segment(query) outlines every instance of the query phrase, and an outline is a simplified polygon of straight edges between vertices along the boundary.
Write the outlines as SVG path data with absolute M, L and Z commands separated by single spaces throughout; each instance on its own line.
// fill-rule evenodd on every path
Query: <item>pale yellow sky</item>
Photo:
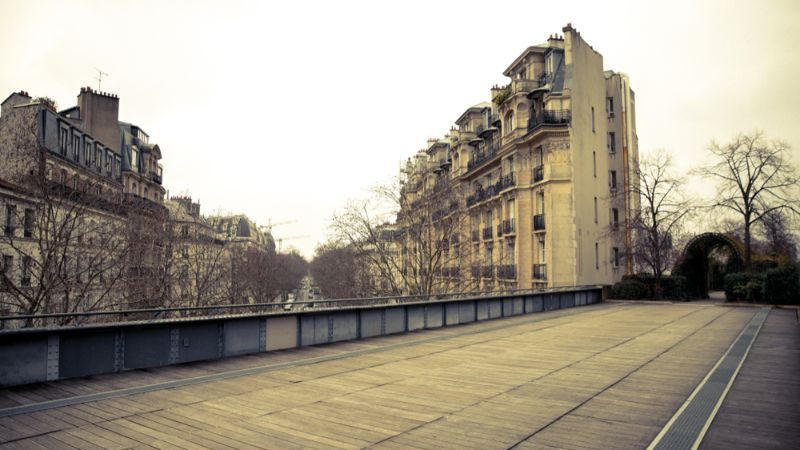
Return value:
M 488 100 L 488 88 L 505 80 L 501 73 L 527 46 L 539 43 L 570 21 L 593 47 L 603 54 L 606 68 L 628 73 L 636 95 L 640 152 L 662 147 L 672 152 L 681 170 L 700 164 L 710 139 L 727 140 L 739 132 L 760 129 L 791 144 L 795 158 L 800 154 L 800 83 L 796 82 L 800 67 L 800 1 L 543 2 L 535 1 L 380 2 L 324 1 L 273 2 L 27 1 L 0 0 L 0 98 L 19 90 L 54 98 L 61 108 L 72 106 L 81 86 L 97 86 L 95 66 L 110 74 L 102 88 L 121 96 L 121 119 L 141 126 L 164 151 L 164 182 L 171 194 L 188 193 L 201 200 L 204 213 L 220 210 L 246 213 L 258 222 L 296 220 L 293 224 L 275 228 L 275 236 L 310 235 L 304 239 L 289 241 L 310 257 L 317 242 L 324 239 L 328 219 L 348 198 L 361 195 L 365 189 L 396 174 L 399 163 L 424 145 L 427 138 L 442 136 L 468 105 Z

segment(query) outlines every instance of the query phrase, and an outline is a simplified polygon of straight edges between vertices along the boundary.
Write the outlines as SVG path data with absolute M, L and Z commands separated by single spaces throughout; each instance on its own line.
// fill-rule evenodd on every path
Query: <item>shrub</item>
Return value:
M 765 302 L 775 304 L 796 304 L 800 303 L 800 272 L 797 267 L 789 265 L 768 270 L 765 275 L 763 285 L 763 297 Z
M 640 281 L 633 279 L 627 279 L 629 280 L 624 280 L 617 283 L 613 286 L 611 294 L 612 298 L 617 299 L 645 299 L 649 297 L 648 286 Z
M 688 298 L 687 285 L 687 279 L 683 276 L 673 275 L 671 276 L 662 277 L 660 281 L 661 291 L 661 298 L 675 300 L 685 300 Z
M 659 295 L 656 297 L 655 280 L 654 275 L 646 273 L 631 275 L 625 275 L 622 282 L 635 281 L 642 284 L 645 288 L 645 293 L 638 299 L 659 299 L 684 300 L 688 298 L 686 277 L 676 275 L 660 277 L 660 284 Z
M 744 273 L 733 273 L 725 276 L 724 281 L 726 301 L 730 301 L 739 300 L 755 302 L 760 302 L 762 299 L 762 294 L 764 282 L 764 278 L 762 274 Z

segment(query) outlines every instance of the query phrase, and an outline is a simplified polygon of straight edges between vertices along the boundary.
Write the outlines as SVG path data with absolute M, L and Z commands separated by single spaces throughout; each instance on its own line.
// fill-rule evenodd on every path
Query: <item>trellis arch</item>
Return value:
M 715 249 L 724 248 L 729 251 L 730 257 L 728 265 L 731 271 L 741 271 L 744 265 L 743 250 L 740 243 L 728 236 L 720 233 L 708 232 L 697 235 L 688 241 L 685 246 L 673 269 L 673 274 L 687 277 L 687 290 L 691 297 L 708 298 L 709 276 L 709 253 Z

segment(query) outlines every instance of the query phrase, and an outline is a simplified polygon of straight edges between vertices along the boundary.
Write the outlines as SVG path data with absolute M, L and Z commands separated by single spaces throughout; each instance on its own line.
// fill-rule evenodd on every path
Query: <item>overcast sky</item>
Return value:
M 24 1 L 0 0 L 0 98 L 20 89 L 57 100 L 60 109 L 73 106 L 81 85 L 97 87 L 97 67 L 108 73 L 101 89 L 120 96 L 120 119 L 140 125 L 163 150 L 164 184 L 171 194 L 189 194 L 200 200 L 205 214 L 221 211 L 245 213 L 259 223 L 297 221 L 273 229 L 275 237 L 309 236 L 286 241 L 310 257 L 317 242 L 324 240 L 330 216 L 348 199 L 397 174 L 399 164 L 425 145 L 426 138 L 443 136 L 466 107 L 489 99 L 489 87 L 506 81 L 501 73 L 526 47 L 543 42 L 569 22 L 604 56 L 605 68 L 627 73 L 636 94 L 640 153 L 660 147 L 671 151 L 681 170 L 700 164 L 708 143 L 759 129 L 792 145 L 795 159 L 800 151 L 800 4 L 797 0 L 626 2 L 459 1 L 455 2 L 301 1 L 272 2 Z

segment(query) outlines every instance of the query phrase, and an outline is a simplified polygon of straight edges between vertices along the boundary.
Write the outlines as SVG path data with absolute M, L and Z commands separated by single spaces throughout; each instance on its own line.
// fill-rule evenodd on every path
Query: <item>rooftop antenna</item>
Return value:
M 98 77 L 96 79 L 98 82 L 98 91 L 102 90 L 101 89 L 102 77 L 104 76 L 108 76 L 110 75 L 104 72 L 100 69 L 95 67 L 95 69 L 98 73 Z

